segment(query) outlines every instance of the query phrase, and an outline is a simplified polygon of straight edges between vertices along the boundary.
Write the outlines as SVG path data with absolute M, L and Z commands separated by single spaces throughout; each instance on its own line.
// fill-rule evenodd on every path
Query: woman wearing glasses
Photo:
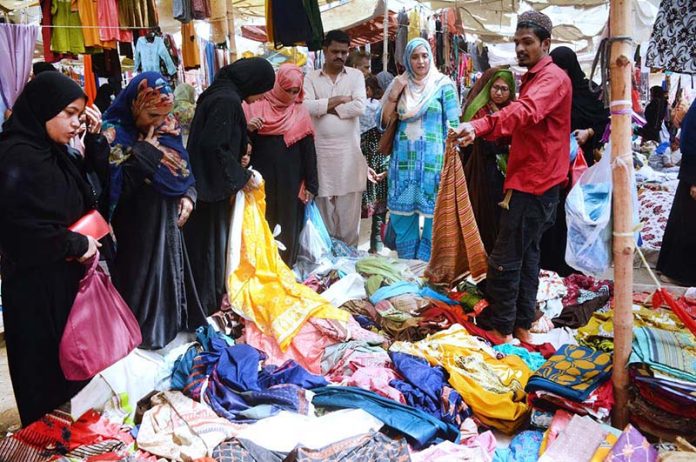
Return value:
M 487 253 L 492 251 L 497 235 L 500 208 L 497 204 L 503 200 L 503 185 L 510 143 L 510 139 L 501 139 L 494 141 L 488 141 L 477 137 L 473 144 L 464 149 L 463 156 L 465 173 L 472 207 L 483 243 Z M 515 82 L 511 70 L 496 68 L 490 68 L 478 79 L 468 95 L 462 120 L 466 122 L 497 112 L 515 99 Z

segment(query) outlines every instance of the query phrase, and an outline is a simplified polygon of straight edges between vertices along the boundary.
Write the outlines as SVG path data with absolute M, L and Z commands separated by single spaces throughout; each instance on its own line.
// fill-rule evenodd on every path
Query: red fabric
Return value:
M 570 114 L 572 98 L 572 86 L 567 74 L 553 63 L 550 56 L 546 56 L 523 76 L 519 99 L 497 112 L 484 118 L 472 121 L 477 136 L 490 140 L 508 136 L 512 136 L 510 154 L 504 188 L 540 195 L 552 187 L 563 183 L 566 179 L 569 171 L 570 133 Z
M 257 116 L 263 120 L 263 126 L 257 131 L 261 135 L 283 135 L 286 146 L 290 146 L 307 136 L 314 133 L 312 120 L 307 109 L 303 104 L 304 98 L 303 84 L 304 76 L 301 69 L 293 64 L 282 64 L 277 72 L 273 89 L 264 94 L 264 98 L 249 105 L 245 103 L 243 107 L 247 121 Z M 285 91 L 295 87 L 300 88 L 300 93 L 293 96 Z
M 675 314 L 684 324 L 691 333 L 696 336 L 696 318 L 692 317 L 693 311 L 683 299 L 675 300 L 673 297 L 666 289 L 659 289 L 657 291 Z
M 86 94 L 88 98 L 87 105 L 92 106 L 96 97 L 97 91 L 97 81 L 94 73 L 92 69 L 92 56 L 86 53 L 83 57 L 84 80 L 84 89 Z

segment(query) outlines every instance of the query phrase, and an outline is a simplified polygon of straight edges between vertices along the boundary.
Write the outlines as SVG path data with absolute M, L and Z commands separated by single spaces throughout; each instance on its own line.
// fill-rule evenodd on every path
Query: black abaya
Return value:
M 217 74 L 214 82 L 198 99 L 187 145 L 198 192 L 198 204 L 184 228 L 186 243 L 196 288 L 205 313 L 212 314 L 219 310 L 223 297 L 226 292 L 225 271 L 230 210 L 229 201 L 250 180 L 251 172 L 240 165 L 241 159 L 247 148 L 247 131 L 246 120 L 241 105 L 242 99 L 253 94 L 265 92 L 273 87 L 274 77 L 273 67 L 266 60 L 259 58 L 237 60 L 234 64 L 223 67 Z
M 85 383 L 66 381 L 58 357 L 59 343 L 85 268 L 75 260 L 88 250 L 87 238 L 66 229 L 95 205 L 95 198 L 87 183 L 68 156 L 65 147 L 52 143 L 45 130 L 45 124 L 74 100 L 84 96 L 82 90 L 68 78 L 59 73 L 50 72 L 40 74 L 27 85 L 15 104 L 13 114 L 5 125 L 0 144 L 0 267 L 2 279 L 3 316 L 10 374 L 21 421 L 26 426 L 67 401 L 83 387 Z
M 297 198 L 301 183 L 304 179 L 306 189 L 314 195 L 318 193 L 318 183 L 315 148 L 312 136 L 308 136 L 287 148 L 282 135 L 253 135 L 251 164 L 264 177 L 266 197 L 266 218 L 272 231 L 276 225 L 280 226 L 282 232 L 275 238 L 287 247 L 285 251 L 279 251 L 283 261 L 290 267 L 294 266 L 299 249 L 299 236 L 303 226 L 305 205 Z

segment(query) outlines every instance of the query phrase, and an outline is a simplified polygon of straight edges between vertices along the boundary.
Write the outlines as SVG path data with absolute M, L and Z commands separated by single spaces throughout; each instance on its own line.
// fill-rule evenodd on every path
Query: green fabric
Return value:
M 685 381 L 696 382 L 696 342 L 691 334 L 685 331 L 674 332 L 650 327 L 641 327 L 634 330 L 634 337 L 632 354 L 629 363 L 647 363 L 651 368 Z
M 406 280 L 413 280 L 412 274 L 406 265 L 395 260 L 381 257 L 367 257 L 356 262 L 356 271 L 366 278 L 366 290 L 369 297 L 377 290 L 384 285 L 389 285 Z
M 466 122 L 470 121 L 478 111 L 486 105 L 490 100 L 490 89 L 493 84 L 498 78 L 502 78 L 508 85 L 510 89 L 510 95 L 514 95 L 516 91 L 515 81 L 512 72 L 508 70 L 500 70 L 494 74 L 492 78 L 488 81 L 482 90 L 480 91 L 466 108 L 462 120 Z
M 51 48 L 53 52 L 60 53 L 85 54 L 84 38 L 79 13 L 71 10 L 71 0 L 52 0 L 51 14 L 53 27 L 52 31 Z
M 324 37 L 323 22 L 322 24 L 321 14 L 317 0 L 303 0 L 303 6 L 309 20 L 312 31 L 311 41 L 306 42 L 310 51 L 317 51 L 321 49 Z

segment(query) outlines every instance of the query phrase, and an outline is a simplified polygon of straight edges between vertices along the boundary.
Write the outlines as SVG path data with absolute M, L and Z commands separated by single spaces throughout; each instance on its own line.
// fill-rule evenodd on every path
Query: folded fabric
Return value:
M 565 398 L 580 402 L 585 400 L 590 394 L 611 376 L 612 360 L 611 354 L 581 346 L 569 345 L 564 345 L 538 370 L 530 378 L 525 390 L 529 392 L 540 390 L 548 391 Z
M 401 281 L 390 285 L 382 287 L 375 291 L 369 298 L 369 299 L 372 304 L 376 304 L 383 300 L 400 295 L 407 294 L 417 294 L 420 290 L 420 286 L 416 283 Z
M 154 396 L 151 401 L 154 406 L 145 413 L 138 433 L 137 442 L 140 449 L 155 455 L 176 461 L 186 461 L 211 455 L 213 449 L 219 444 L 235 435 L 242 427 L 216 415 L 209 406 L 189 399 L 179 392 L 164 392 Z
M 458 443 L 460 437 L 459 428 L 451 424 L 447 424 L 420 410 L 400 404 L 380 396 L 375 393 L 354 387 L 331 386 L 313 390 L 314 396 L 312 401 L 315 406 L 338 408 L 358 408 L 364 410 L 383 422 L 389 427 L 405 435 L 416 448 L 425 447 L 437 439 L 445 439 Z
M 298 446 L 311 449 L 319 449 L 329 446 L 345 439 L 375 432 L 380 430 L 384 424 L 378 419 L 360 409 L 342 409 L 320 417 L 306 416 L 284 411 L 276 415 L 247 426 L 237 434 L 237 439 L 250 441 L 259 446 L 274 452 L 289 453 Z
M 389 384 L 400 377 L 397 372 L 388 367 L 381 367 L 367 366 L 361 367 L 354 371 L 349 377 L 345 378 L 341 384 L 347 386 L 358 387 L 367 390 L 373 391 L 379 395 L 393 400 L 406 405 L 406 400 L 400 390 Z
M 630 424 L 628 424 L 605 460 L 605 462 L 631 462 L 629 461 L 653 462 L 657 461 L 658 455 L 656 450 L 637 429 Z
M 595 422 L 590 417 L 574 415 L 564 430 L 560 433 L 558 437 L 539 458 L 539 462 L 568 462 L 589 461 L 604 439 L 605 435 L 601 425 Z
M 476 337 L 472 336 L 460 325 L 455 324 L 448 329 L 435 333 L 417 343 L 396 342 L 390 347 L 390 351 L 405 353 L 424 358 L 433 366 L 441 366 L 448 372 L 450 384 L 470 407 L 477 419 L 486 424 L 509 434 L 514 433 L 526 420 L 528 413 L 524 388 L 531 374 L 530 370 L 520 358 L 512 355 L 498 359 L 495 351 Z
M 614 402 L 613 395 L 613 388 L 610 381 L 606 381 L 600 386 L 592 392 L 586 400 L 579 402 L 562 397 L 550 392 L 542 390 L 533 391 L 528 394 L 528 401 L 530 406 L 539 407 L 545 409 L 554 409 L 559 408 L 564 409 L 579 415 L 590 415 L 600 420 L 604 420 L 608 418 Z
M 696 382 L 696 339 L 689 332 L 674 332 L 655 328 L 643 327 L 634 330 L 633 350 L 629 363 L 635 363 L 640 362 L 648 364 L 651 368 L 665 373 L 669 375 L 692 383 Z
M 408 405 L 419 409 L 445 422 L 460 426 L 464 420 L 471 416 L 472 412 L 456 391 L 448 386 L 445 370 L 439 366 L 431 367 L 425 359 L 407 354 L 394 351 L 389 353 L 395 368 L 405 379 L 401 380 L 391 380 L 390 385 L 402 393 Z
M 664 377 L 656 377 L 654 373 L 647 364 L 640 363 L 634 363 L 629 366 L 629 373 L 632 384 L 643 398 L 668 412 L 685 417 L 696 418 L 696 383 L 687 383 L 682 381 L 670 380 Z

